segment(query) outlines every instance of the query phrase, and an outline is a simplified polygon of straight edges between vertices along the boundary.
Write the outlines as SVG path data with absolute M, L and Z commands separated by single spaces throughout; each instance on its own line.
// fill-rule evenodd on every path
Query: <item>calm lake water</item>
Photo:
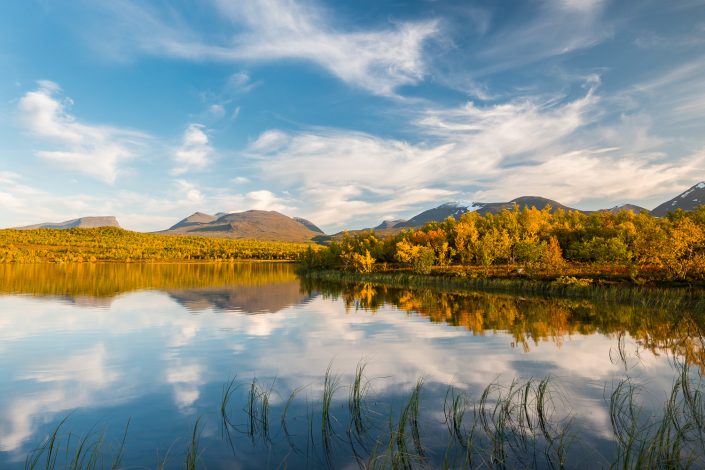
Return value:
M 471 429 L 484 389 L 491 383 L 485 410 L 491 416 L 499 397 L 506 396 L 530 380 L 525 430 L 531 428 L 529 441 L 506 431 L 503 451 L 511 463 L 548 468 L 563 457 L 571 468 L 607 467 L 617 456 L 610 415 L 610 395 L 626 376 L 638 388 L 643 420 L 663 406 L 678 372 L 674 362 L 689 360 L 691 378 L 698 379 L 703 363 L 702 314 L 681 308 L 676 311 L 574 300 L 547 299 L 473 293 L 459 294 L 300 282 L 290 264 L 178 265 L 96 265 L 68 266 L 0 266 L 0 469 L 24 468 L 26 458 L 56 429 L 61 462 L 73 455 L 82 438 L 90 446 L 103 439 L 100 452 L 109 468 L 127 427 L 122 464 L 125 468 L 183 468 L 196 424 L 199 468 L 358 468 L 359 464 L 435 467 L 466 465 L 467 452 L 461 441 L 473 436 L 477 451 L 471 464 L 491 466 L 498 445 L 487 436 L 520 425 L 521 406 L 506 408 L 511 419 L 486 423 L 490 433 Z M 349 398 L 357 366 L 365 363 L 360 430 L 353 425 Z M 545 414 L 550 440 L 537 423 L 535 392 L 542 378 L 549 377 Z M 416 421 L 399 420 L 418 380 L 423 378 Z M 462 439 L 453 438 L 453 423 L 446 418 L 456 397 L 456 409 L 465 408 L 464 422 L 454 414 Z M 326 411 L 324 406 L 326 391 L 333 391 Z M 224 392 L 233 379 L 232 386 L 224 404 Z M 524 392 L 512 395 L 519 404 Z M 328 389 L 324 376 L 330 366 Z M 46 466 L 42 455 L 38 468 Z

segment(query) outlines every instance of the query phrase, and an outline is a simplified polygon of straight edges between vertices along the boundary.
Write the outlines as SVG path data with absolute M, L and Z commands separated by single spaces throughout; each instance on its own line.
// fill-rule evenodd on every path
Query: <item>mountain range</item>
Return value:
M 323 231 L 311 221 L 296 217 L 290 217 L 275 211 L 249 210 L 236 213 L 217 213 L 213 215 L 197 212 L 181 220 L 171 227 L 157 233 L 169 235 L 180 235 L 205 236 L 221 238 L 252 239 L 297 242 L 321 241 L 342 236 L 342 232 L 331 236 L 325 235 Z M 480 214 L 495 214 L 504 209 L 510 209 L 516 205 L 520 207 L 535 207 L 540 210 L 550 205 L 552 212 L 558 209 L 569 210 L 577 210 L 550 199 L 534 196 L 523 196 L 507 202 L 484 203 L 476 202 L 469 204 L 454 202 L 448 202 L 422 212 L 407 220 L 385 220 L 373 229 L 382 235 L 395 233 L 408 228 L 416 228 L 433 221 L 442 221 L 450 217 L 459 218 L 464 213 L 474 211 Z M 621 210 L 650 213 L 655 216 L 662 217 L 678 209 L 689 211 L 694 210 L 699 204 L 705 204 L 705 182 L 700 182 L 672 199 L 661 204 L 651 211 L 639 206 L 627 204 L 601 210 L 615 213 Z M 112 215 L 111 216 L 85 217 L 58 223 L 45 223 L 17 228 L 23 230 L 43 228 L 91 228 L 107 226 L 119 227 L 118 221 Z M 372 229 L 364 229 L 349 232 L 354 233 Z M 580 211 L 586 213 L 596 211 Z
M 114 216 L 89 216 L 56 223 L 43 223 L 15 228 L 19 230 L 46 229 L 59 229 L 82 228 L 94 228 L 110 226 L 113 227 L 121 227 Z
M 157 233 L 172 235 L 191 235 L 224 238 L 256 239 L 274 241 L 305 242 L 310 241 L 315 237 L 323 235 L 323 231 L 310 221 L 300 218 L 292 218 L 275 211 L 250 210 L 244 212 L 213 215 L 197 212 L 187 217 L 168 229 Z

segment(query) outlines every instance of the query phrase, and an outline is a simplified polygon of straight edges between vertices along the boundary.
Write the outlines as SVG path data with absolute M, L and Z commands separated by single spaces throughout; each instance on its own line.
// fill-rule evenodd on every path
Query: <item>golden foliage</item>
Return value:
M 223 262 L 244 259 L 297 261 L 310 245 L 295 243 L 172 236 L 134 232 L 112 227 L 92 229 L 76 229 L 0 230 L 0 263 L 79 262 L 77 263 L 107 261 L 134 262 L 193 261 L 212 261 Z

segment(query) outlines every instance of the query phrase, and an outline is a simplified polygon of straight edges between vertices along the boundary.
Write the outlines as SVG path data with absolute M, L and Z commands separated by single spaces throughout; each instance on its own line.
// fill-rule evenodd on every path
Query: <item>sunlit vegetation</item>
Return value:
M 297 278 L 292 265 L 284 263 L 63 263 L 61 264 L 0 264 L 0 293 L 69 296 L 110 297 L 123 293 L 147 289 L 165 289 L 215 288 L 223 286 L 257 286 L 296 282 Z
M 156 458 L 156 468 L 163 468 L 167 464 L 187 469 L 210 468 L 209 452 L 218 438 L 232 450 L 232 456 L 217 457 L 216 463 L 224 467 L 242 464 L 240 449 L 246 446 L 260 450 L 259 460 L 267 462 L 274 468 L 358 468 L 362 469 L 467 468 L 580 468 L 587 462 L 597 468 L 702 468 L 705 464 L 705 435 L 702 424 L 705 419 L 702 376 L 690 371 L 687 363 L 677 363 L 673 384 L 660 409 L 652 410 L 644 407 L 641 387 L 628 377 L 605 387 L 605 401 L 611 428 L 596 432 L 574 419 L 569 401 L 554 378 L 514 380 L 508 384 L 494 382 L 475 392 L 450 386 L 445 390 L 430 390 L 421 377 L 410 389 L 377 395 L 377 389 L 385 379 L 364 376 L 364 364 L 359 366 L 351 384 L 346 388 L 329 366 L 323 379 L 324 387 L 305 386 L 306 399 L 299 399 L 301 389 L 293 390 L 284 404 L 269 401 L 277 379 L 266 385 L 256 378 L 246 382 L 234 378 L 225 384 L 218 413 L 197 417 L 189 438 L 176 441 L 166 458 Z M 119 441 L 112 443 L 100 432 L 72 434 L 65 419 L 25 457 L 25 469 L 120 469 L 129 456 L 129 421 Z M 220 427 L 221 433 L 201 433 L 208 421 Z M 300 432 L 292 434 L 287 426 L 296 425 Z M 319 425 L 322 433 L 312 432 Z M 335 394 L 345 388 L 351 392 Z
M 430 223 L 417 230 L 408 230 L 393 236 L 379 238 L 373 231 L 345 237 L 339 242 L 332 242 L 325 250 L 309 250 L 304 257 L 304 267 L 314 270 L 334 269 L 366 273 L 376 271 L 404 270 L 422 274 L 440 273 L 463 277 L 504 277 L 563 278 L 563 282 L 585 283 L 579 277 L 632 281 L 637 284 L 657 281 L 699 282 L 705 279 L 705 205 L 690 213 L 678 211 L 664 218 L 629 211 L 584 213 L 573 211 L 527 208 L 515 207 L 511 210 L 503 210 L 497 214 L 464 213 L 459 220 L 450 218 L 440 223 Z
M 131 262 L 197 261 L 224 262 L 246 259 L 251 260 L 278 260 L 295 261 L 310 245 L 296 243 L 172 236 L 134 232 L 114 227 L 104 227 L 93 229 L 76 229 L 0 230 L 0 263 L 76 263 L 106 261 Z
M 684 358 L 705 373 L 705 316 L 698 314 L 705 309 L 705 303 L 686 297 L 668 298 L 668 293 L 662 293 L 663 300 L 634 297 L 631 302 L 595 302 L 583 299 L 550 298 L 491 294 L 479 292 L 444 292 L 437 289 L 399 289 L 381 285 L 329 282 L 309 278 L 304 281 L 304 287 L 312 292 L 320 292 L 326 297 L 343 300 L 349 313 L 361 309 L 376 312 L 387 304 L 409 313 L 426 317 L 432 321 L 465 328 L 474 335 L 482 336 L 492 332 L 505 332 L 513 337 L 513 345 L 527 351 L 541 342 L 550 341 L 560 346 L 573 335 L 601 334 L 621 338 L 627 335 L 635 341 L 638 348 L 658 354 L 668 354 L 674 358 Z

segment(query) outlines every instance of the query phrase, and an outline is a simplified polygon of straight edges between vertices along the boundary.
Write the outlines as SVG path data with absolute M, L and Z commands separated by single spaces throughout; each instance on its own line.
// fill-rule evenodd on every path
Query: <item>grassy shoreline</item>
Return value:
M 346 284 L 358 284 L 363 283 L 394 288 L 428 288 L 446 291 L 479 291 L 523 295 L 535 295 L 545 297 L 560 297 L 640 303 L 646 305 L 676 305 L 682 302 L 705 303 L 705 289 L 699 285 L 671 282 L 653 283 L 646 285 L 638 285 L 625 279 L 589 278 L 589 282 L 582 282 L 585 278 L 543 276 L 539 277 L 517 276 L 468 277 L 445 271 L 437 271 L 432 274 L 420 274 L 409 271 L 394 270 L 365 273 L 337 270 L 312 270 L 302 269 L 297 273 L 304 279 L 321 282 L 332 282 Z

